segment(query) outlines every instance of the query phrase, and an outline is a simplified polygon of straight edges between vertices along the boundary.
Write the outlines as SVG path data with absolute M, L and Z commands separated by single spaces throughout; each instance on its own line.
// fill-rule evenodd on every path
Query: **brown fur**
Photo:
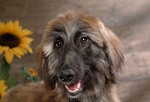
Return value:
M 17 87 L 9 91 L 5 97 L 4 97 L 2 102 L 119 102 L 119 99 L 116 93 L 116 89 L 115 85 L 117 82 L 123 61 L 123 55 L 121 50 L 122 46 L 120 40 L 107 28 L 104 25 L 98 18 L 74 12 L 68 12 L 70 13 L 60 15 L 54 19 L 49 22 L 46 29 L 40 46 L 41 56 L 42 57 L 41 64 L 39 72 L 41 77 L 44 81 L 44 83 L 38 83 L 20 86 Z M 73 80 L 74 82 L 83 77 L 83 82 L 84 89 L 80 96 L 76 98 L 72 98 L 67 95 L 67 92 L 64 86 L 65 84 L 58 80 L 58 76 L 59 72 L 65 65 L 70 65 L 73 70 L 76 70 L 77 78 Z M 75 41 L 76 47 L 72 46 L 72 42 L 75 38 L 75 34 L 78 32 L 86 31 L 86 35 L 90 38 L 89 42 L 85 45 L 88 47 L 84 49 L 80 47 L 80 42 Z M 63 39 L 66 44 L 66 48 L 62 48 L 61 50 L 55 50 L 53 38 L 57 36 L 56 32 L 58 33 L 62 33 L 64 34 L 59 34 Z M 89 61 L 89 64 L 85 63 Z
M 61 96 L 63 94 L 59 92 L 61 91 L 58 89 L 51 91 L 47 91 L 44 86 L 43 82 L 39 82 L 37 83 L 32 83 L 25 85 L 20 85 L 16 87 L 11 89 L 12 90 L 9 90 L 5 96 L 4 98 L 3 96 L 2 102 L 67 102 L 65 97 Z

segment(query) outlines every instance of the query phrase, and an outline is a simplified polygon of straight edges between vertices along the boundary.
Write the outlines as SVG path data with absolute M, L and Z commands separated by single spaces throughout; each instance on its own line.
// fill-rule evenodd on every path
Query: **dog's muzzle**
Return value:
M 74 70 L 71 68 L 65 68 L 67 69 L 62 69 L 59 73 L 58 77 L 61 83 L 64 84 L 65 88 L 67 89 L 69 93 L 76 94 L 82 90 L 81 85 L 82 81 L 81 80 L 75 81 L 75 74 L 76 74 Z

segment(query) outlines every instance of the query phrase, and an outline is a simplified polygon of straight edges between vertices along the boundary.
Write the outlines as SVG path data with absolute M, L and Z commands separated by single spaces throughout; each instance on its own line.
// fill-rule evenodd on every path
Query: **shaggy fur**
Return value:
M 3 102 L 119 102 L 118 98 L 115 91 L 115 85 L 119 76 L 118 73 L 120 71 L 123 61 L 123 55 L 121 49 L 121 43 L 119 39 L 107 28 L 104 25 L 98 18 L 74 12 L 68 12 L 68 13 L 60 15 L 50 21 L 47 26 L 40 46 L 41 56 L 42 57 L 40 69 L 39 70 L 41 78 L 44 80 L 44 84 L 40 83 L 26 85 L 24 86 L 20 86 L 9 91 L 5 98 Z M 71 92 L 72 89 L 69 87 L 74 87 L 78 91 Z M 78 90 L 76 87 L 79 83 L 80 86 Z M 67 89 L 68 86 L 70 89 Z

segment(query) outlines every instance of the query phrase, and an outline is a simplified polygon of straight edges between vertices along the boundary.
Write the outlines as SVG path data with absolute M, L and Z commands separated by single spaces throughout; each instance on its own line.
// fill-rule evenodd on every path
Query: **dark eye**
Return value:
M 54 44 L 54 45 L 56 48 L 60 48 L 62 46 L 62 42 L 60 40 L 56 40 Z
M 88 43 L 89 39 L 86 37 L 81 37 L 80 42 L 80 43 L 84 45 Z

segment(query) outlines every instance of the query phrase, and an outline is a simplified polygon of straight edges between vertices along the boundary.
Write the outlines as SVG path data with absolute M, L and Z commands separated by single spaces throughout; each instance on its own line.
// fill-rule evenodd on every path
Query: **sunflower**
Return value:
M 5 85 L 5 81 L 4 80 L 0 80 L 0 102 L 1 102 L 2 97 L 5 95 L 5 90 L 6 92 L 7 86 Z
M 36 69 L 35 71 L 32 67 L 29 67 L 28 71 L 29 69 L 29 74 L 33 77 L 37 77 L 38 75 Z
M 9 63 L 12 62 L 14 56 L 15 54 L 18 58 L 22 58 L 22 56 L 23 56 L 28 52 L 32 53 L 32 48 L 31 50 L 30 45 L 33 40 L 34 39 L 32 39 L 28 37 L 28 36 L 33 33 L 32 32 L 26 29 L 22 29 L 22 27 L 20 26 L 18 21 L 13 22 L 11 21 L 10 21 L 7 23 L 0 22 L 0 54 L 4 53 L 6 61 Z

